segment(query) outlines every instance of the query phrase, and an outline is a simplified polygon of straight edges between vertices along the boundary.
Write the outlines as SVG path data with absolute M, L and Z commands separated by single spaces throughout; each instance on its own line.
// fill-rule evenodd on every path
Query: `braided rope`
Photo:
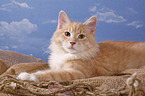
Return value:
M 139 89 L 139 86 L 135 88 L 134 86 L 135 80 L 138 80 L 139 85 L 140 84 L 140 80 L 133 74 L 133 76 L 130 76 L 128 79 L 128 76 L 124 76 L 124 78 L 127 78 L 123 80 L 127 80 L 127 84 L 128 83 L 132 81 L 128 81 L 129 78 L 133 78 L 132 79 L 134 83 L 129 84 L 128 88 L 127 86 L 128 84 L 125 85 L 125 84 L 120 87 L 116 89 L 112 89 L 112 88 L 105 89 L 105 84 L 107 88 L 109 86 L 106 84 L 112 84 L 108 82 L 108 80 L 101 85 L 102 86 L 97 86 L 89 82 L 83 82 L 73 83 L 73 81 L 66 84 L 64 83 L 66 82 L 61 83 L 53 81 L 45 81 L 37 83 L 25 81 L 21 81 L 16 79 L 15 76 L 9 75 L 4 75 L 0 77 L 0 91 L 6 93 L 12 94 L 13 95 L 17 94 L 18 95 L 23 95 L 28 96 L 26 95 L 37 96 L 50 96 L 56 94 L 62 94 L 64 95 L 69 94 L 69 96 L 86 95 L 96 96 L 101 95 L 114 96 L 118 96 L 122 94 L 128 94 L 128 96 L 144 96 L 138 94 L 144 94 L 144 93 L 143 89 Z M 95 78 L 94 79 L 95 81 Z

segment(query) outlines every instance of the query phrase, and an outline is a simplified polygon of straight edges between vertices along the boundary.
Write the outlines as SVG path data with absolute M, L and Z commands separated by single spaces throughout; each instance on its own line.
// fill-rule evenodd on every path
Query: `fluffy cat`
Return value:
M 69 18 L 65 12 L 64 11 L 60 11 L 58 19 L 58 25 L 56 30 L 52 38 L 51 39 L 51 43 L 49 47 L 51 51 L 51 56 L 50 54 L 49 61 L 50 69 L 36 72 L 35 73 L 31 73 L 23 72 L 19 74 L 17 78 L 21 80 L 26 80 L 38 82 L 38 81 L 47 80 L 66 81 L 77 79 L 88 78 L 103 75 L 109 75 L 118 74 L 122 71 L 128 68 L 138 68 L 145 64 L 145 42 L 141 42 L 121 41 L 115 41 L 117 42 L 107 41 L 97 43 L 95 39 L 95 31 L 97 19 L 95 15 L 90 18 L 84 23 L 75 22 L 71 22 Z

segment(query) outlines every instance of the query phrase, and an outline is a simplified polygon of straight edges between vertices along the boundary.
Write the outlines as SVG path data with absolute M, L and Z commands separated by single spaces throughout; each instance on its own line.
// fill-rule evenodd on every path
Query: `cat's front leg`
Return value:
M 53 80 L 61 82 L 66 81 L 68 81 L 76 79 L 86 78 L 85 74 L 84 74 L 80 71 L 72 69 L 69 69 L 65 70 L 48 70 L 40 71 L 33 73 L 30 74 L 25 72 L 19 74 L 17 78 L 21 80 L 25 80 L 37 82 L 40 81 Z
M 39 82 L 39 81 L 35 75 L 25 72 L 20 73 L 17 77 L 17 79 L 24 80 L 22 81 L 26 80 L 30 81 Z

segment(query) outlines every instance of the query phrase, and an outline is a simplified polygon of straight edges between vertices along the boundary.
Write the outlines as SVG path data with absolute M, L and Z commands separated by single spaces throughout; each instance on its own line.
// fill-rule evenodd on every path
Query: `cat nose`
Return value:
M 71 42 L 70 43 L 72 46 L 77 43 L 75 42 Z

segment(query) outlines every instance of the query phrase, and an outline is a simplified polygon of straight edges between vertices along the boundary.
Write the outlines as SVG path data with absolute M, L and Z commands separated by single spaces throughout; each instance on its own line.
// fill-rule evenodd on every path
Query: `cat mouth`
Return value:
M 75 48 L 74 47 L 70 47 L 67 49 L 71 49 L 75 50 Z
M 72 53 L 73 54 L 77 52 L 77 50 L 73 47 L 65 47 L 65 49 L 68 53 Z
M 75 46 L 69 46 L 68 49 L 71 50 L 77 50 L 73 47 Z
M 63 46 L 64 50 L 65 50 L 70 53 L 76 53 L 77 50 L 76 49 L 74 46 Z

